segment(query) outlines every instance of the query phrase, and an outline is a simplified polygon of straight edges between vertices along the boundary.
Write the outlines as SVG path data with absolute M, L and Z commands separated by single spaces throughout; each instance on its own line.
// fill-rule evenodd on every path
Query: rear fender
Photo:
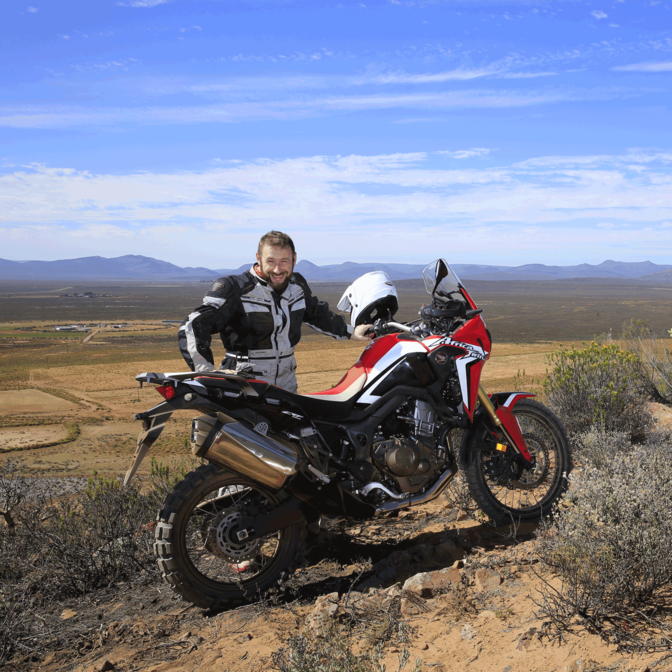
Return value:
M 138 436 L 136 450 L 124 479 L 124 485 L 128 484 L 135 474 L 152 445 L 159 437 L 174 411 L 185 409 L 194 409 L 210 411 L 215 408 L 207 398 L 197 393 L 192 393 L 190 399 L 186 399 L 186 395 L 182 394 L 169 401 L 165 401 L 147 411 L 134 415 L 133 419 L 143 421 L 143 429 Z

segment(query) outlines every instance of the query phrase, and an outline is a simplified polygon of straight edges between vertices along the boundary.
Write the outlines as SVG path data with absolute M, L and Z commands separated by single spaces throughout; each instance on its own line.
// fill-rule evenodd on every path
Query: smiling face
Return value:
M 256 253 L 257 263 L 257 270 L 260 276 L 278 293 L 282 293 L 287 286 L 291 277 L 296 260 L 296 254 L 292 254 L 291 248 L 268 245 L 264 245 L 260 253 Z

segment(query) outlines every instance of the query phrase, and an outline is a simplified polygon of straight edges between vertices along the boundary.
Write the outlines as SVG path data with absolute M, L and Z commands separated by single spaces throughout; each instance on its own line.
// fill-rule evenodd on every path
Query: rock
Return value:
M 253 639 L 253 636 L 249 633 L 245 633 L 247 634 L 242 635 L 237 638 L 238 643 L 243 644 L 244 644 Z
M 375 575 L 368 578 L 364 581 L 356 586 L 357 590 L 363 592 L 371 591 L 381 587 L 382 585 L 382 581 L 380 576 L 375 576 Z
M 452 566 L 453 569 L 460 569 L 464 568 L 465 564 L 463 560 L 461 559 L 455 561 Z
M 463 640 L 470 640 L 474 638 L 477 634 L 477 630 L 470 624 L 466 624 L 462 629 L 461 636 Z
M 428 543 L 424 543 L 417 546 L 411 550 L 412 558 L 421 562 L 431 559 L 435 552 L 435 548 L 432 544 Z
M 389 581 L 394 579 L 398 576 L 398 571 L 392 567 L 385 567 L 377 571 L 377 575 L 381 582 Z
M 61 621 L 62 620 L 68 620 L 76 616 L 77 616 L 77 612 L 74 611 L 68 608 L 67 608 L 65 609 L 64 609 L 60 616 Z
M 338 593 L 334 592 L 329 594 L 318 597 L 316 601 L 312 612 L 308 619 L 308 624 L 310 628 L 320 634 L 322 634 L 328 626 L 330 621 L 335 619 L 344 614 L 345 611 L 338 601 Z
M 386 559 L 385 564 L 399 566 L 407 566 L 413 561 L 413 557 L 411 552 L 407 550 L 403 551 L 395 551 Z
M 457 514 L 456 520 L 458 521 L 462 521 L 468 519 L 469 515 L 466 511 L 462 510 L 459 510 Z
M 400 607 L 401 615 L 405 617 L 408 617 L 426 613 L 432 610 L 432 601 L 427 602 L 415 594 L 410 592 L 408 595 L 402 598 Z
M 563 669 L 566 672 L 584 672 L 585 668 L 583 661 L 581 659 L 577 659 Z
M 401 583 L 397 582 L 388 588 L 384 592 L 390 597 L 396 597 L 401 595 L 403 588 Z
M 425 598 L 430 598 L 435 594 L 461 582 L 461 571 L 451 568 L 446 569 L 430 572 L 425 572 L 417 574 L 406 581 L 403 586 L 403 592 L 411 592 Z
M 531 627 L 522 633 L 519 638 L 516 646 L 517 650 L 524 651 L 528 650 L 533 641 L 534 636 L 537 632 L 537 628 Z
M 463 549 L 450 540 L 448 540 L 436 546 L 434 550 L 434 560 L 439 563 L 445 564 L 449 564 L 460 560 L 464 557 L 465 553 Z
M 485 591 L 497 589 L 502 581 L 501 576 L 494 570 L 486 568 L 481 568 L 475 572 L 475 584 L 478 591 Z
M 105 660 L 102 664 L 98 669 L 101 672 L 109 672 L 115 669 L 116 665 L 112 662 L 109 660 Z

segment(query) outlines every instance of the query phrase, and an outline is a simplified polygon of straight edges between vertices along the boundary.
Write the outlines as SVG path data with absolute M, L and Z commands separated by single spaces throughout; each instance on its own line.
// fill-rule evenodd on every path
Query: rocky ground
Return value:
M 41 636 L 25 643 L 25 653 L 4 666 L 13 672 L 32 670 L 67 672 L 143 671 L 168 672 L 205 670 L 259 672 L 287 666 L 289 650 L 307 646 L 316 656 L 308 666 L 283 669 L 329 671 L 328 664 L 348 651 L 359 656 L 379 652 L 378 663 L 389 672 L 403 669 L 488 672 L 647 670 L 672 672 L 672 659 L 659 654 L 625 654 L 580 628 L 554 639 L 538 606 L 543 581 L 553 582 L 534 557 L 534 528 L 519 528 L 513 537 L 508 529 L 495 529 L 440 499 L 424 507 L 364 525 L 340 525 L 313 538 L 303 567 L 277 591 L 263 596 L 254 604 L 218 613 L 200 611 L 177 597 L 155 576 L 142 576 L 134 583 L 122 584 L 24 617 L 41 619 Z

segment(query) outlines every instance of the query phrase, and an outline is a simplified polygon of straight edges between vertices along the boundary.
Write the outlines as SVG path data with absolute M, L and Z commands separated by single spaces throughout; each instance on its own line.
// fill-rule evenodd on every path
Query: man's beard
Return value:
M 273 282 L 269 275 L 268 279 L 267 277 L 267 282 L 270 287 L 276 292 L 280 294 L 284 292 L 288 285 L 290 280 L 291 274 L 286 276 L 286 278 L 280 283 Z
M 276 292 L 280 294 L 284 292 L 288 285 L 290 281 L 293 271 L 293 269 L 286 275 L 284 280 L 280 283 L 274 282 L 270 274 L 264 274 L 259 264 L 257 264 L 257 269 L 261 278 Z

